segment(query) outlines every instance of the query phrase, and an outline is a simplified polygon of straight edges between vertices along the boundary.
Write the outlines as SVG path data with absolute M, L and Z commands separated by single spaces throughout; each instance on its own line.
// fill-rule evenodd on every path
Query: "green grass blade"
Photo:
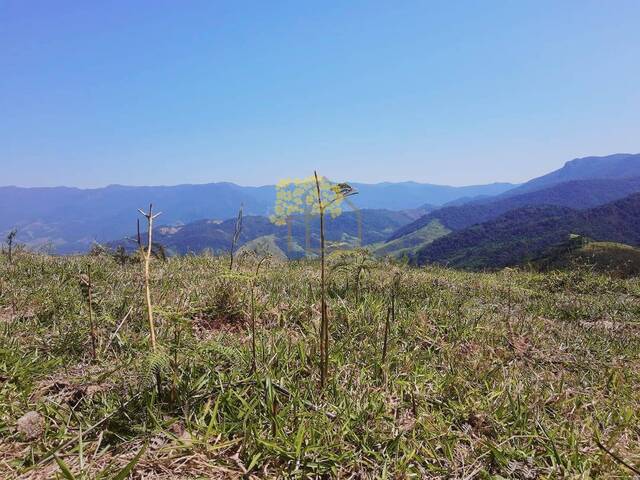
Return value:
M 148 443 L 145 444 L 136 455 L 117 475 L 113 477 L 113 480 L 125 480 L 133 470 L 148 447 Z
M 68 480 L 76 480 L 76 478 L 63 460 L 57 456 L 54 456 L 55 459 L 64 477 Z

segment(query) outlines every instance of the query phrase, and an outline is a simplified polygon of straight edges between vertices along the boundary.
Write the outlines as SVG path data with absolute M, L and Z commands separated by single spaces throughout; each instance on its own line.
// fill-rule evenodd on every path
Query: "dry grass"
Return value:
M 463 273 L 444 269 L 419 269 L 374 262 L 365 270 L 328 267 L 327 300 L 331 326 L 331 355 L 326 390 L 318 391 L 318 333 L 320 325 L 320 276 L 318 263 L 306 262 L 262 266 L 255 280 L 257 370 L 252 373 L 251 292 L 257 265 L 246 258 L 230 273 L 227 259 L 187 257 L 152 264 L 151 280 L 159 353 L 148 354 L 144 282 L 137 264 L 120 265 L 109 257 L 57 258 L 19 254 L 12 265 L 0 259 L 0 478 L 64 478 L 57 462 L 46 458 L 55 449 L 77 478 L 111 478 L 147 443 L 149 447 L 135 468 L 133 478 L 248 478 L 329 476 L 341 478 L 632 478 L 631 471 L 597 446 L 596 439 L 631 465 L 640 465 L 640 286 L 638 279 L 621 280 L 582 271 L 535 273 L 508 271 L 492 274 Z M 78 277 L 91 264 L 98 359 L 92 360 L 86 301 Z M 16 431 L 17 420 L 31 410 L 45 418 L 44 433 L 30 442 Z M 390 288 L 399 271 L 395 321 L 389 325 L 385 364 L 381 359 Z M 130 309 L 130 315 L 110 344 L 108 340 Z M 161 372 L 161 392 L 156 391 L 155 371 Z M 108 420 L 87 433 L 89 428 L 108 416 Z

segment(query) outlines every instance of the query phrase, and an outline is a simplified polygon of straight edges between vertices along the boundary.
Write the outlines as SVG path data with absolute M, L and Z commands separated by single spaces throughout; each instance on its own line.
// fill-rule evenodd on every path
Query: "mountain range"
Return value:
M 397 256 L 412 255 L 424 245 L 458 230 L 493 220 L 506 213 L 522 207 L 531 206 L 557 206 L 578 209 L 587 209 L 620 199 L 640 191 L 640 154 L 616 154 L 606 157 L 590 157 L 569 161 L 560 169 L 493 197 L 473 200 L 463 204 L 446 206 L 435 210 L 402 227 L 391 235 L 384 244 L 378 248 L 377 253 Z
M 504 193 L 503 196 L 514 196 L 574 180 L 605 179 L 620 179 L 640 176 L 640 154 L 619 153 L 602 157 L 592 156 L 574 159 L 565 163 L 563 167 L 547 174 L 533 179 Z
M 640 241 L 635 220 L 640 200 L 640 154 L 615 154 L 610 156 L 573 159 L 559 169 L 520 185 L 500 183 L 463 187 L 450 187 L 411 182 L 368 184 L 352 183 L 359 193 L 355 198 L 356 210 L 327 221 L 327 239 L 332 247 L 366 246 L 378 256 L 406 257 L 416 264 L 437 263 L 472 269 L 498 268 L 534 261 L 572 234 L 586 235 L 593 239 L 638 245 Z M 275 186 L 244 187 L 229 183 L 161 187 L 135 187 L 113 186 L 97 189 L 0 187 L 0 232 L 18 227 L 20 241 L 33 248 L 49 243 L 57 253 L 85 252 L 94 241 L 133 249 L 135 245 L 130 239 L 135 231 L 136 209 L 153 202 L 156 211 L 163 210 L 154 238 L 174 255 L 207 250 L 217 253 L 228 251 L 233 235 L 237 210 L 242 203 L 245 214 L 239 244 L 239 250 L 266 251 L 286 259 L 313 255 L 319 240 L 318 222 L 299 216 L 291 217 L 287 227 L 274 225 L 269 219 L 275 200 Z
M 402 251 L 404 253 L 424 244 L 425 232 L 439 232 L 439 236 L 444 236 L 450 232 L 460 230 L 475 224 L 486 222 L 494 219 L 505 213 L 522 207 L 544 205 L 560 206 L 577 209 L 585 209 L 602 205 L 640 191 L 640 177 L 625 179 L 608 179 L 574 180 L 518 195 L 500 197 L 492 202 L 470 203 L 464 205 L 445 207 L 433 211 L 402 227 L 391 235 L 384 246 L 386 253 Z M 437 238 L 430 237 L 432 241 Z
M 275 201 L 275 186 L 247 187 L 229 183 L 209 183 L 211 184 L 143 187 L 112 185 L 104 188 L 86 189 L 64 187 L 40 188 L 0 187 L 0 233 L 3 237 L 12 229 L 18 229 L 18 241 L 34 249 L 45 245 L 57 253 L 70 253 L 86 251 L 93 242 L 107 242 L 121 238 L 135 230 L 138 209 L 153 203 L 155 210 L 164 212 L 158 222 L 172 226 L 203 220 L 222 220 L 233 218 L 242 204 L 246 215 L 270 215 Z M 353 183 L 359 192 L 357 203 L 361 209 L 425 210 L 425 204 L 437 206 L 458 198 L 500 194 L 515 186 L 507 183 L 461 187 L 443 186 L 410 182 L 373 184 Z

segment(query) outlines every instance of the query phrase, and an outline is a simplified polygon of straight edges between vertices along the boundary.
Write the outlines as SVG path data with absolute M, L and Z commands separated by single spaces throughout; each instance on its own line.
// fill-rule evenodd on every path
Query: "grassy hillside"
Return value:
M 432 220 L 427 224 L 408 234 L 390 241 L 385 242 L 375 248 L 374 253 L 380 256 L 392 256 L 396 258 L 407 256 L 411 257 L 419 247 L 430 243 L 437 239 L 446 235 L 452 231 L 445 227 L 437 218 Z
M 597 242 L 589 241 L 576 243 L 574 238 L 546 253 L 542 258 L 534 260 L 534 265 L 544 271 L 558 269 L 588 268 L 592 270 L 626 278 L 640 275 L 640 249 L 624 244 L 613 242 Z
M 292 256 L 292 252 L 288 252 L 286 251 L 292 247 L 287 244 L 286 239 L 279 238 L 275 235 L 264 235 L 256 238 L 246 243 L 239 248 L 237 252 L 238 257 L 248 253 L 253 254 L 259 257 L 264 257 L 268 256 L 272 258 L 284 261 L 288 259 Z M 304 257 L 305 252 L 300 246 L 296 245 L 295 248 L 295 253 L 300 257 Z
M 265 263 L 256 273 L 256 262 L 246 257 L 229 273 L 226 259 L 188 256 L 151 263 L 159 352 L 150 355 L 140 264 L 133 260 L 120 264 L 108 256 L 60 258 L 20 254 L 12 265 L 0 256 L 0 478 L 62 478 L 62 464 L 78 478 L 111 478 L 141 451 L 134 478 L 267 478 L 328 476 L 342 478 L 631 478 L 629 470 L 598 446 L 602 446 L 631 465 L 640 465 L 640 280 L 615 279 L 584 270 L 543 274 L 509 271 L 481 275 L 437 268 L 419 269 L 361 259 L 349 263 L 344 255 L 329 261 L 330 368 L 327 389 L 318 389 L 319 268 L 316 262 Z M 91 268 L 92 317 L 96 324 L 97 358 L 91 358 L 87 272 Z M 388 327 L 386 359 L 382 361 L 385 325 L 395 278 L 395 313 Z M 258 369 L 251 371 L 251 312 L 255 313 Z

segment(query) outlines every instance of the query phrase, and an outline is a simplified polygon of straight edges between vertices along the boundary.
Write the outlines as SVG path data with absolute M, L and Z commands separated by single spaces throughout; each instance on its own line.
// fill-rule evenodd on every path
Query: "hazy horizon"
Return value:
M 255 188 L 266 187 L 275 187 L 276 182 L 263 184 L 249 184 L 223 180 L 211 180 L 213 181 L 192 182 L 169 184 L 122 184 L 118 183 L 99 185 L 86 186 L 66 185 L 62 184 L 58 185 L 27 185 L 5 184 L 0 185 L 0 188 L 5 187 L 10 187 L 31 189 L 44 188 L 71 188 L 87 190 L 101 189 L 111 187 L 140 188 L 149 187 L 166 187 L 189 186 L 216 184 L 232 184 L 241 187 Z M 434 184 L 427 182 L 422 182 L 411 180 L 385 181 L 373 182 L 364 182 L 357 180 L 348 179 L 349 183 L 364 185 L 399 184 L 409 184 L 430 185 L 442 187 L 468 187 L 497 184 L 503 184 L 518 185 L 525 182 L 514 183 L 516 182 L 490 182 L 483 184 L 463 184 L 459 185 L 443 184 Z
M 197 182 L 168 183 L 162 184 L 137 184 L 115 183 L 90 185 L 84 186 L 60 184 L 56 185 L 32 185 L 0 184 L 0 188 L 5 187 L 28 188 L 73 188 L 85 190 L 101 189 L 111 187 L 139 188 L 150 187 L 169 187 L 217 184 L 232 184 L 241 187 L 257 188 L 275 186 L 277 180 L 271 183 L 259 184 L 251 184 L 240 182 L 225 180 L 204 180 Z M 500 181 L 492 181 L 484 183 L 458 184 L 451 184 L 435 183 L 412 180 L 399 180 L 393 181 L 385 180 L 369 182 L 356 179 L 346 179 L 351 183 L 365 185 L 396 184 L 404 184 L 411 183 L 415 184 L 457 188 L 462 187 L 470 187 L 497 184 L 508 184 L 517 186 L 537 177 L 531 177 L 518 182 Z M 559 169 L 565 165 L 569 161 L 590 157 L 604 157 L 612 155 L 638 155 L 638 153 L 628 152 L 617 152 L 605 155 L 590 155 L 568 159 L 557 166 L 552 171 Z M 548 171 L 544 171 L 541 175 L 551 173 Z M 292 178 L 290 177 L 282 177 L 279 179 L 286 178 Z
M 253 185 L 227 181 L 205 181 L 198 183 L 155 184 L 144 185 L 130 184 L 111 184 L 91 186 L 59 185 L 37 185 L 31 186 L 10 184 L 4 185 L 0 185 L 0 188 L 6 187 L 11 188 L 34 189 L 46 189 L 65 188 L 85 190 L 95 190 L 113 187 L 138 188 L 151 187 L 167 187 L 190 186 L 217 184 L 232 184 L 240 187 L 247 188 L 275 187 L 275 183 L 271 183 L 259 185 Z M 519 185 L 521 183 L 503 182 L 491 182 L 484 184 L 454 185 L 440 184 L 433 184 L 426 182 L 417 182 L 409 180 L 393 182 L 382 181 L 380 182 L 362 182 L 355 180 L 349 180 L 349 183 L 365 185 L 398 184 L 403 184 L 412 183 L 422 185 L 430 185 L 442 187 L 451 187 L 456 188 L 498 184 Z
M 176 185 L 224 181 L 251 186 L 274 184 L 283 177 L 306 177 L 315 170 L 331 179 L 369 183 L 409 181 L 456 186 L 501 182 L 520 183 L 553 170 L 574 158 L 638 151 L 640 132 L 640 42 L 637 33 L 640 3 L 629 0 L 611 3 L 574 1 L 546 2 L 432 4 L 424 2 L 327 2 L 320 4 L 205 2 L 179 3 L 141 1 L 134 6 L 122 0 L 105 4 L 66 1 L 33 5 L 15 0 L 0 4 L 3 23 L 0 33 L 0 106 L 0 161 L 4 165 L 2 185 L 94 187 L 109 185 Z

